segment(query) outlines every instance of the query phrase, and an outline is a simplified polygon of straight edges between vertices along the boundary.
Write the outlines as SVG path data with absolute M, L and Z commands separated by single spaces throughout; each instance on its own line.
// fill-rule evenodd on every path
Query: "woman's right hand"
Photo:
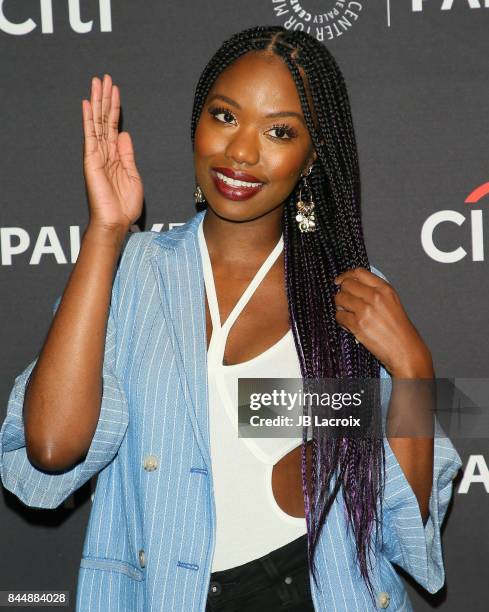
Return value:
M 82 106 L 84 137 L 83 166 L 90 211 L 90 226 L 99 228 L 125 236 L 129 228 L 141 215 L 143 203 L 143 187 L 141 178 L 135 164 L 134 152 L 131 138 L 128 132 L 119 132 L 118 127 L 120 112 L 120 97 L 119 88 L 113 84 L 110 75 L 105 74 L 103 82 L 97 77 L 92 78 L 91 99 L 82 101 Z

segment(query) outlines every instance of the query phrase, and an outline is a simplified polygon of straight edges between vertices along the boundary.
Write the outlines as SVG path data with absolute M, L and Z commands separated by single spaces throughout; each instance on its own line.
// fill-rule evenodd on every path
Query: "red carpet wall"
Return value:
M 375 0 L 352 2 L 328 0 L 144 0 L 0 0 L 0 285 L 1 289 L 0 416 L 2 420 L 13 379 L 39 351 L 49 325 L 52 305 L 62 291 L 78 252 L 80 233 L 88 220 L 82 172 L 81 98 L 88 97 L 91 77 L 109 72 L 122 91 L 123 128 L 132 134 L 146 195 L 142 229 L 168 230 L 172 223 L 183 223 L 194 213 L 190 120 L 194 86 L 206 61 L 223 40 L 236 31 L 256 24 L 284 24 L 289 28 L 304 28 L 329 46 L 341 66 L 349 88 L 359 148 L 363 186 L 363 214 L 370 260 L 396 287 L 409 314 L 432 350 L 438 377 L 489 377 L 489 213 L 485 210 L 489 205 L 489 0 Z M 0 493 L 0 589 L 69 589 L 74 603 L 78 565 L 91 502 L 88 484 L 56 511 L 28 509 L 6 490 Z M 464 462 L 464 473 L 458 481 L 444 534 L 447 583 L 442 592 L 430 597 L 408 581 L 415 610 L 487 611 L 489 540 L 489 441 L 481 437 L 455 441 Z

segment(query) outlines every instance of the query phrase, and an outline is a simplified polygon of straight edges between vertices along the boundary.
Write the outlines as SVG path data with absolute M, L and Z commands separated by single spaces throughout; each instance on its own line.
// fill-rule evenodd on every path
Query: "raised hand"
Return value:
M 83 127 L 84 135 L 83 166 L 90 211 L 90 226 L 95 226 L 119 233 L 125 233 L 141 214 L 143 202 L 143 185 L 136 166 L 132 141 L 128 132 L 118 132 L 120 112 L 120 97 L 119 88 L 113 84 L 110 75 L 105 74 L 102 82 L 98 77 L 93 77 L 91 88 L 91 100 L 82 100 Z

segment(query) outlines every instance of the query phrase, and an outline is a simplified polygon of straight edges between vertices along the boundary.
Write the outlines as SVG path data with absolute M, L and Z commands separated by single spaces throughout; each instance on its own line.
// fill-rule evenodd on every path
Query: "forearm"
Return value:
M 386 434 L 390 445 L 417 499 L 424 523 L 429 515 L 429 502 L 432 486 L 434 445 L 433 434 L 433 418 L 435 402 L 434 389 L 434 373 L 431 357 L 424 356 L 413 365 L 400 368 L 392 373 L 392 392 L 389 405 L 386 428 Z
M 44 469 L 63 469 L 72 465 L 82 458 L 88 449 L 98 421 L 102 389 L 101 380 L 106 330 L 113 278 L 123 239 L 123 233 L 116 234 L 111 231 L 89 226 L 85 232 L 77 262 L 73 269 L 29 382 L 24 403 L 24 421 L 27 449 L 31 460 Z

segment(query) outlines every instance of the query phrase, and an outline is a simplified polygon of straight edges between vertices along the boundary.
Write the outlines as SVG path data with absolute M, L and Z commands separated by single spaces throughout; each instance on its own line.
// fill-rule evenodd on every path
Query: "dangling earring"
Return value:
M 312 166 L 311 165 L 306 175 L 302 175 L 303 184 L 301 184 L 300 189 L 299 199 L 296 203 L 297 214 L 295 218 L 298 223 L 300 232 L 308 232 L 315 231 L 315 218 L 314 211 L 315 205 L 312 199 L 312 192 L 306 180 L 306 176 L 309 176 L 312 170 Z M 310 198 L 309 202 L 307 203 L 302 200 L 302 187 L 309 190 Z
M 195 190 L 194 193 L 194 199 L 196 204 L 200 204 L 205 202 L 206 201 L 203 193 L 199 185 L 197 185 Z

